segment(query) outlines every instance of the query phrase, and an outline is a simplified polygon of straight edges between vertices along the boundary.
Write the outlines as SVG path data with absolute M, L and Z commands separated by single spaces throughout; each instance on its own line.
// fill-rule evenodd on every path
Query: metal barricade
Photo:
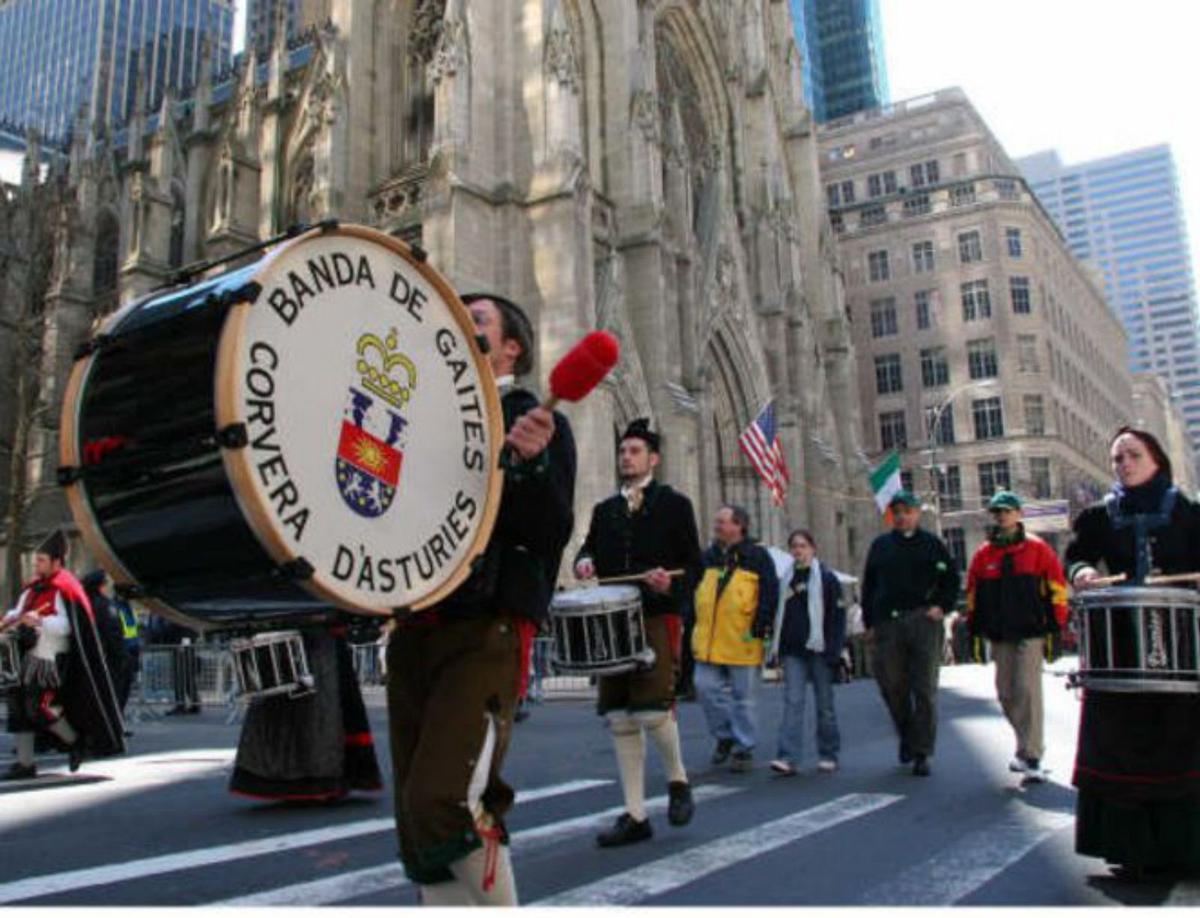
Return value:
M 384 685 L 385 665 L 384 645 L 374 642 L 370 643 L 351 645 L 355 673 L 360 686 L 364 687 Z
M 143 713 L 153 713 L 153 708 L 179 706 L 186 708 L 230 704 L 235 694 L 235 685 L 232 658 L 227 645 L 223 643 L 210 644 L 144 645 L 141 652 L 139 672 L 131 696 Z

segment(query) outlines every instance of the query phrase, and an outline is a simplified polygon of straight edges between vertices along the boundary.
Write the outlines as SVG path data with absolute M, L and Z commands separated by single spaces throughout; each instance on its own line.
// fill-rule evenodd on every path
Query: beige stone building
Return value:
M 568 411 L 580 445 L 579 528 L 584 527 L 592 504 L 615 488 L 614 436 L 630 418 L 649 414 L 665 434 L 665 478 L 694 498 L 703 534 L 720 502 L 748 504 L 758 532 L 778 542 L 790 525 L 809 525 L 832 564 L 854 570 L 877 521 L 866 486 L 855 353 L 843 297 L 842 272 L 823 205 L 814 129 L 802 97 L 801 64 L 787 2 L 766 0 L 324 0 L 309 4 L 324 23 L 287 45 L 277 39 L 265 59 L 224 74 L 205 73 L 188 100 L 166 99 L 158 112 L 142 111 L 114 137 L 91 135 L 81 121 L 72 148 L 55 169 L 61 254 L 46 298 L 44 395 L 57 399 L 71 350 L 85 336 L 95 314 L 167 281 L 174 266 L 229 253 L 299 223 L 331 215 L 376 226 L 419 244 L 459 289 L 495 288 L 528 307 L 540 333 L 535 385 L 574 339 L 596 326 L 612 330 L 623 342 L 623 360 L 601 394 Z M 737 436 L 772 398 L 793 480 L 786 509 L 775 509 L 737 446 Z M 52 470 L 41 469 L 43 526 L 54 517 Z
M 1013 488 L 1027 499 L 1069 499 L 1073 512 L 1102 492 L 1110 477 L 1106 453 L 1110 433 L 1133 416 L 1131 380 L 1125 364 L 1126 335 L 1089 274 L 1076 260 L 998 142 L 962 92 L 952 89 L 823 125 L 820 134 L 822 180 L 830 216 L 838 233 L 859 363 L 864 441 L 873 459 L 899 449 L 906 481 L 925 497 L 955 556 L 966 559 L 984 537 L 988 516 L 980 507 L 996 489 Z
M 1133 374 L 1133 425 L 1150 431 L 1159 439 L 1171 462 L 1176 485 L 1187 494 L 1194 497 L 1197 491 L 1195 454 L 1188 436 L 1184 418 L 1177 403 L 1171 399 L 1167 382 L 1158 373 L 1141 372 Z

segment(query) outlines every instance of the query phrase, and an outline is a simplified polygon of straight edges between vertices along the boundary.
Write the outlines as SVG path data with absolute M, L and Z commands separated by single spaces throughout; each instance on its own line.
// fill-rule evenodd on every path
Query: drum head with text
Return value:
M 384 613 L 426 607 L 447 595 L 468 576 L 471 562 L 485 547 L 499 502 L 498 455 L 504 430 L 493 376 L 477 344 L 472 319 L 446 281 L 394 239 L 367 229 L 344 227 L 335 231 L 309 234 L 274 251 L 254 277 L 262 287 L 255 301 L 234 306 L 221 336 L 216 383 L 218 427 L 227 432 L 244 424 L 244 440 L 227 438 L 224 461 L 240 506 L 266 551 L 309 590 L 348 610 Z

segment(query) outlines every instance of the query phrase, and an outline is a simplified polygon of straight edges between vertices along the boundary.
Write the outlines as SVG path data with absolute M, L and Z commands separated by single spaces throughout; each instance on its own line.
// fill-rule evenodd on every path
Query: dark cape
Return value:
M 79 581 L 67 570 L 59 570 L 49 583 L 61 596 L 71 622 L 71 636 L 68 652 L 58 658 L 63 661 L 60 674 L 62 683 L 58 693 L 65 719 L 79 732 L 86 757 L 103 758 L 121 754 L 125 751 L 124 726 L 119 710 L 113 681 L 106 660 L 103 645 L 89 601 Z M 19 706 L 10 699 L 8 728 L 12 733 L 28 728 L 18 714 Z M 62 742 L 52 735 L 43 731 L 41 735 L 47 738 L 52 746 L 62 749 Z
M 246 715 L 230 785 L 233 793 L 269 800 L 333 801 L 353 791 L 379 791 L 382 783 L 366 709 L 353 667 L 350 645 L 342 634 L 322 629 L 301 631 L 316 692 L 296 699 L 276 696 L 252 701 Z
M 1078 788 L 1076 850 L 1120 864 L 1194 870 L 1200 867 L 1200 696 L 1159 693 L 1125 693 L 1085 690 L 1073 784 Z M 1084 510 L 1074 524 L 1074 536 L 1066 551 L 1066 562 L 1072 574 L 1083 564 L 1106 568 L 1110 574 L 1126 573 L 1136 583 L 1143 569 L 1166 574 L 1200 571 L 1200 507 L 1172 489 L 1155 496 L 1154 507 L 1143 507 L 1113 498 Z M 1138 530 L 1145 534 L 1139 545 Z

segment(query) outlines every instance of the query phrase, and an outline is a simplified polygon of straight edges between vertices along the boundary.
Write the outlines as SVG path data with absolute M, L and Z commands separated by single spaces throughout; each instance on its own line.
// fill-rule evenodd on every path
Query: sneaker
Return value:
M 1027 765 L 1025 760 L 1019 756 L 1015 756 L 1008 764 L 1008 770 L 1013 773 L 1024 774 L 1027 770 Z
M 18 762 L 11 765 L 9 769 L 5 772 L 0 780 L 17 780 L 30 779 L 37 776 L 37 768 L 36 764 L 27 765 L 22 765 Z
M 900 764 L 906 765 L 913 761 L 914 757 L 906 742 L 902 740 L 900 743 L 898 756 Z
M 730 770 L 737 773 L 742 773 L 751 771 L 753 767 L 753 753 L 748 751 L 733 752 Z
M 673 826 L 684 826 L 690 822 L 694 813 L 694 804 L 690 784 L 685 781 L 674 781 L 669 783 L 668 788 L 669 801 L 667 814 L 669 824 Z
M 1040 765 L 1040 760 L 1036 759 L 1027 759 L 1025 762 L 1026 767 L 1024 771 L 1023 783 L 1044 783 L 1047 779 L 1047 773 Z
M 717 743 L 710 760 L 711 764 L 716 765 L 724 764 L 730 757 L 734 744 L 732 739 L 721 739 Z
M 779 758 L 771 761 L 769 766 L 774 773 L 785 776 L 791 776 L 797 773 L 793 764 L 785 758 Z
M 838 768 L 838 763 L 836 759 L 828 758 L 823 758 L 818 760 L 817 767 L 818 771 L 824 773 L 834 773 Z
M 83 760 L 84 752 L 82 739 L 77 739 L 75 743 L 68 749 L 68 762 L 69 770 L 72 774 L 78 771 Z
M 617 819 L 613 828 L 599 834 L 596 838 L 596 842 L 599 847 L 615 847 L 650 839 L 654 835 L 648 819 L 637 821 L 628 813 L 623 813 Z
M 931 770 L 926 756 L 920 755 L 915 755 L 912 770 L 913 776 L 930 776 Z

